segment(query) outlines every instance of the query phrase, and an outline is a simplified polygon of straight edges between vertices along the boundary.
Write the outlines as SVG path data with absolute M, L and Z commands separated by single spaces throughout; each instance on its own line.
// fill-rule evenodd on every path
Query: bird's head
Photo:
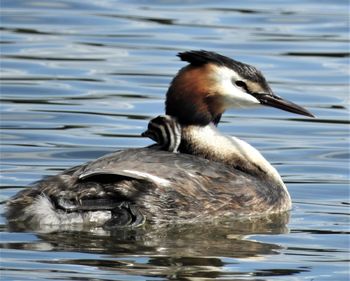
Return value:
M 180 70 L 171 83 L 166 96 L 166 114 L 176 117 L 180 124 L 191 125 L 206 125 L 212 122 L 216 125 L 219 121 L 223 112 L 230 108 L 246 108 L 263 105 L 275 107 L 287 111 L 311 117 L 314 117 L 311 113 L 302 107 L 280 97 L 273 93 L 262 73 L 254 67 L 234 60 L 216 53 L 200 50 L 202 51 L 190 51 L 177 54 L 182 60 L 190 63 Z

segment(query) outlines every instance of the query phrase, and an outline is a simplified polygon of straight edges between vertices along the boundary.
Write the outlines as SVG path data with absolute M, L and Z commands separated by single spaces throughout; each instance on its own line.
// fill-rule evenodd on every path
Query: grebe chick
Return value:
M 146 221 L 156 224 L 161 224 L 206 221 L 224 217 L 241 216 L 258 216 L 287 211 L 291 208 L 290 196 L 278 173 L 259 152 L 244 141 L 222 135 L 215 127 L 226 109 L 230 108 L 266 105 L 312 117 L 310 112 L 273 94 L 265 79 L 259 71 L 253 67 L 212 52 L 202 51 L 191 51 L 178 54 L 180 58 L 190 63 L 180 70 L 171 83 L 166 96 L 166 114 L 170 116 L 158 123 L 151 122 L 148 133 L 143 134 L 157 141 L 165 136 L 162 143 L 148 147 L 118 151 L 82 165 L 68 169 L 57 175 L 49 177 L 38 182 L 32 187 L 21 191 L 8 201 L 6 214 L 8 221 L 30 228 L 41 228 L 48 226 L 87 224 L 109 228 L 141 225 Z
M 182 130 L 181 126 L 175 117 L 172 117 L 167 115 L 163 115 L 152 119 L 148 124 L 148 129 L 140 135 L 149 138 L 153 140 L 158 144 L 153 147 L 159 147 L 159 149 L 166 151 L 177 153 L 181 142 L 182 134 L 181 130 Z

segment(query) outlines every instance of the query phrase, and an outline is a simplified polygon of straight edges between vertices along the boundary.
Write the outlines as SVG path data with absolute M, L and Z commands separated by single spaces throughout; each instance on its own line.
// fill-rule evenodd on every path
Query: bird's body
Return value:
M 12 200 L 13 207 L 9 217 L 18 218 L 33 226 L 41 225 L 74 224 L 78 223 L 102 225 L 109 221 L 108 225 L 117 226 L 138 224 L 145 221 L 164 224 L 178 222 L 190 222 L 207 220 L 223 217 L 253 216 L 289 210 L 290 206 L 290 201 L 288 193 L 278 185 L 268 186 L 267 182 L 223 164 L 186 154 L 177 154 L 148 148 L 119 151 L 108 155 L 82 166 L 66 171 L 59 175 L 48 178 L 36 184 L 35 188 L 25 190 Z
M 7 203 L 7 217 L 9 221 L 19 221 L 36 228 L 45 225 L 92 224 L 109 228 L 141 225 L 146 221 L 157 224 L 164 224 L 176 222 L 194 222 L 226 217 L 255 216 L 288 211 L 291 207 L 291 201 L 287 189 L 278 173 L 258 151 L 242 140 L 222 135 L 215 126 L 226 108 L 250 104 L 267 104 L 273 100 L 275 107 L 310 116 L 312 115 L 302 108 L 273 95 L 262 75 L 254 68 L 214 53 L 202 51 L 193 51 L 180 54 L 181 58 L 192 63 L 180 71 L 173 81 L 168 91 L 166 103 L 166 113 L 171 116 L 156 121 L 152 120 L 145 135 L 160 143 L 165 136 L 169 141 L 162 145 L 118 151 L 38 182 L 34 186 L 19 193 Z M 250 85 L 247 80 L 250 76 L 255 77 Z M 244 75 L 238 74 L 240 70 L 248 70 Z M 258 92 L 248 92 L 254 88 Z

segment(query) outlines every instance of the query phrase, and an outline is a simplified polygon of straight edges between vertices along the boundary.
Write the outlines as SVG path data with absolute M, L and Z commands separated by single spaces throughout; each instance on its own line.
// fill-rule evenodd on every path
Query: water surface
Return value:
M 220 128 L 225 134 L 237 136 L 257 147 L 278 170 L 289 188 L 294 206 L 290 216 L 251 222 L 233 222 L 159 229 L 150 227 L 143 229 L 110 233 L 95 229 L 60 230 L 48 233 L 13 231 L 6 226 L 5 220 L 1 217 L 1 277 L 5 280 L 192 280 L 196 279 L 261 280 L 348 280 L 349 212 L 349 17 L 347 1 L 253 1 L 246 2 L 220 1 L 92 1 L 3 0 L 1 4 L 1 171 L 1 201 L 5 200 L 37 180 L 115 150 L 148 145 L 150 141 L 140 137 L 149 119 L 163 112 L 165 92 L 173 76 L 185 64 L 176 57 L 177 52 L 193 49 L 212 50 L 254 65 L 262 70 L 276 93 L 307 108 L 316 115 L 316 120 L 272 109 L 230 110 L 224 115 Z

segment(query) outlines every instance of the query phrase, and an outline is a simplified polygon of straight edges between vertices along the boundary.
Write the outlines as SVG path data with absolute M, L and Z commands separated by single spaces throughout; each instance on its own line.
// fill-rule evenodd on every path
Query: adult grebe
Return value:
M 311 113 L 301 107 L 274 95 L 261 73 L 253 67 L 212 52 L 202 51 L 191 51 L 178 54 L 180 58 L 190 64 L 180 70 L 170 85 L 166 99 L 166 114 L 171 116 L 152 120 L 145 134 L 161 144 L 143 148 L 129 149 L 112 153 L 90 162 L 64 171 L 56 176 L 52 176 L 38 182 L 31 188 L 23 190 L 8 201 L 6 215 L 9 221 L 21 223 L 32 228 L 38 228 L 49 225 L 91 224 L 108 228 L 140 225 L 146 220 L 152 223 L 194 222 L 233 216 L 257 216 L 287 211 L 291 208 L 290 196 L 279 174 L 258 151 L 242 140 L 224 136 L 215 127 L 219 121 L 223 112 L 228 108 L 268 105 L 292 112 L 312 117 Z

